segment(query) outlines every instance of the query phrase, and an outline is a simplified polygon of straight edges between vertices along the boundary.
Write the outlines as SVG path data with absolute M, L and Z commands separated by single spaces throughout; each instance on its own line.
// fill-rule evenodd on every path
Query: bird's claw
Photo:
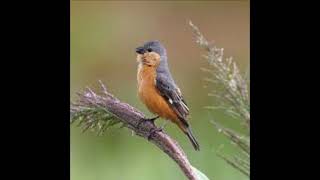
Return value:
M 138 130 L 140 127 L 141 123 L 147 122 L 148 121 L 152 123 L 153 125 L 154 123 L 154 121 L 159 118 L 159 116 L 155 116 L 157 117 L 146 119 L 141 119 L 137 126 Z
M 149 142 L 152 136 L 153 135 L 155 135 L 153 134 L 157 132 L 161 132 L 164 130 L 161 128 L 152 128 L 149 133 L 147 137 L 147 138 Z

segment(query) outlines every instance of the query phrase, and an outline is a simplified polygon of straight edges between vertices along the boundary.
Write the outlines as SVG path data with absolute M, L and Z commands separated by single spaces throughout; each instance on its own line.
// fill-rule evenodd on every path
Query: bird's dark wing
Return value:
M 189 113 L 189 109 L 186 104 L 181 93 L 179 88 L 170 80 L 164 75 L 158 73 L 156 80 L 156 87 L 159 91 L 161 95 L 165 98 L 168 103 L 177 114 L 180 120 L 181 119 L 187 127 L 189 126 L 187 121 L 185 120 L 188 118 L 186 118 Z

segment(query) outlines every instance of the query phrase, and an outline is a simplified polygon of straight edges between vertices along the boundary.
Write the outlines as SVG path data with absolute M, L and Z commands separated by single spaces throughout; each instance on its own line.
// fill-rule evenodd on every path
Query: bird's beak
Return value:
M 145 49 L 143 47 L 140 47 L 136 48 L 136 53 L 140 54 L 144 54 L 145 53 Z

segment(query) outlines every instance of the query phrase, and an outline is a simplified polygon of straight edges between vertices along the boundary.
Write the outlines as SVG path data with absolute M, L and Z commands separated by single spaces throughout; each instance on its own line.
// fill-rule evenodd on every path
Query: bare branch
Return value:
M 139 136 L 153 143 L 177 163 L 185 175 L 190 180 L 197 180 L 197 174 L 193 170 L 193 168 L 184 152 L 177 142 L 163 131 L 153 131 L 158 128 L 149 121 L 142 122 L 145 118 L 144 114 L 135 108 L 126 103 L 122 102 L 109 93 L 101 81 L 99 81 L 102 89 L 103 95 L 98 95 L 89 88 L 82 93 L 78 93 L 79 99 L 76 103 L 71 103 L 70 111 L 71 115 L 71 122 L 79 121 L 81 126 L 83 126 L 84 130 L 97 128 L 100 134 L 105 128 L 119 123 L 133 131 Z

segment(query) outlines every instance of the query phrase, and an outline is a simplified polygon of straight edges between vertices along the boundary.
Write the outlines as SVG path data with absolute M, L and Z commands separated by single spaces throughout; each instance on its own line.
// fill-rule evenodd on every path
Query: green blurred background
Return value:
M 193 165 L 207 175 L 210 179 L 223 180 L 242 180 L 248 178 L 231 167 L 214 153 L 223 144 L 221 151 L 228 154 L 237 153 L 237 149 L 221 134 L 215 129 L 210 121 L 214 119 L 227 126 L 242 131 L 239 122 L 226 116 L 221 111 L 209 112 L 202 107 L 216 103 L 214 98 L 208 98 L 207 92 L 215 87 L 207 86 L 203 79 L 207 76 L 199 68 L 208 66 L 206 61 L 200 56 L 204 54 L 195 42 L 191 29 L 187 23 L 189 19 L 198 26 L 207 39 L 212 40 L 220 47 L 224 47 L 226 56 L 233 56 L 243 72 L 249 63 L 249 1 L 173 1 L 153 2 L 131 1 L 71 1 L 71 101 L 76 98 L 75 93 L 80 91 L 87 86 L 97 88 L 99 79 L 106 84 L 110 91 L 122 100 L 138 108 L 151 117 L 152 116 L 138 98 L 137 94 L 136 75 L 137 66 L 136 61 L 135 48 L 148 40 L 160 40 L 167 49 L 170 68 L 176 82 L 181 89 L 191 110 L 190 121 L 194 132 L 199 141 L 201 148 L 201 152 L 195 152 L 187 139 L 174 124 L 166 125 L 166 132 L 178 141 L 185 151 Z M 71 180 L 142 180 L 185 179 L 176 164 L 156 147 L 141 138 L 132 135 L 128 129 L 111 128 L 104 136 L 97 136 L 93 131 L 82 134 L 80 128 L 71 125 Z M 162 125 L 164 120 L 158 120 L 157 124 Z

